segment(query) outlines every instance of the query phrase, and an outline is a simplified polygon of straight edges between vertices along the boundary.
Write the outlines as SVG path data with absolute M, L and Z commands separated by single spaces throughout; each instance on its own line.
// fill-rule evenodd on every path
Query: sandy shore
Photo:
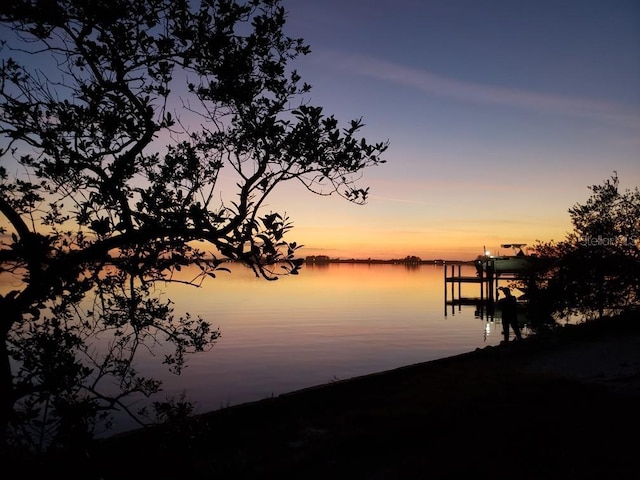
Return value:
M 517 344 L 479 349 L 470 353 L 312 388 L 199 416 L 187 424 L 165 426 L 118 436 L 91 448 L 89 460 L 63 459 L 45 468 L 50 479 L 57 468 L 64 473 L 60 478 L 138 479 L 142 478 L 165 479 L 200 478 L 231 479 L 457 479 L 475 477 L 499 479 L 543 479 L 638 478 L 637 436 L 640 431 L 639 403 L 640 397 L 640 318 L 628 322 L 565 328 L 561 333 L 533 336 Z
M 535 356 L 529 361 L 528 366 L 531 370 L 540 373 L 552 374 L 607 388 L 620 393 L 640 395 L 640 334 L 632 333 L 625 335 L 609 335 L 602 339 L 596 339 L 581 342 Z

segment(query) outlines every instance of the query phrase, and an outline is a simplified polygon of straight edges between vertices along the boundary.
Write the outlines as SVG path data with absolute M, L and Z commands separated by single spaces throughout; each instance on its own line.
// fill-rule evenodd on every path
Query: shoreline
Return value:
M 102 444 L 97 463 L 104 466 L 113 456 L 129 466 L 158 454 L 173 460 L 158 470 L 144 469 L 158 479 L 211 475 L 218 478 L 451 478 L 485 472 L 486 452 L 495 452 L 486 473 L 496 478 L 514 478 L 514 468 L 519 470 L 515 478 L 591 478 L 597 473 L 620 479 L 636 471 L 627 463 L 635 460 L 634 447 L 626 438 L 637 433 L 640 423 L 636 405 L 640 395 L 640 347 L 640 319 L 635 318 L 619 322 L 566 326 L 554 334 L 533 336 L 516 344 L 487 347 L 463 354 L 299 390 L 268 399 L 234 406 L 197 416 L 189 424 L 155 428 L 117 436 Z M 501 442 L 519 446 L 509 459 L 500 450 Z M 134 478 L 133 467 L 131 477 L 115 472 L 102 471 L 103 478 Z M 505 466 L 504 477 L 497 467 Z M 520 471 L 526 462 L 529 471 Z
M 636 312 L 626 320 L 566 326 L 554 333 L 533 335 L 518 343 L 480 348 L 471 352 L 312 387 L 199 415 L 183 423 L 126 432 L 97 442 L 81 463 L 74 459 L 78 477 L 69 472 L 70 458 L 61 459 L 40 469 L 50 476 L 58 467 L 65 478 L 125 479 L 136 478 L 173 479 L 177 478 L 260 479 L 265 478 L 350 479 L 464 478 L 472 475 L 524 479 L 633 478 L 637 474 L 634 438 L 640 428 L 637 406 L 640 399 L 640 318 Z

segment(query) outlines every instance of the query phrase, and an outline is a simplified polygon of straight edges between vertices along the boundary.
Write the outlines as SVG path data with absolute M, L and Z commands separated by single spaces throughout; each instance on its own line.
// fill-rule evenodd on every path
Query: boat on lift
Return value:
M 532 257 L 526 255 L 523 249 L 527 245 L 520 243 L 510 243 L 506 244 L 501 244 L 501 248 L 509 248 L 513 250 L 513 254 L 509 255 L 492 255 L 484 248 L 484 255 L 479 255 L 474 262 L 477 270 L 478 274 L 482 274 L 491 271 L 495 274 L 515 274 L 522 273 L 528 269 L 532 263 Z

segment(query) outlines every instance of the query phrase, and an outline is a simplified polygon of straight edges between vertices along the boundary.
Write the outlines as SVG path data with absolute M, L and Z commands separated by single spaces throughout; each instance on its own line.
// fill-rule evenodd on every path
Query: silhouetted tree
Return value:
M 575 230 L 562 242 L 539 243 L 532 250 L 540 259 L 534 272 L 534 279 L 529 290 L 530 300 L 540 312 L 565 317 L 572 315 L 580 315 L 587 319 L 615 313 L 640 303 L 640 193 L 638 189 L 621 191 L 617 172 L 602 184 L 589 187 L 592 193 L 585 204 L 576 204 L 568 210 Z
M 218 331 L 202 318 L 174 317 L 172 304 L 153 295 L 154 282 L 176 280 L 174 273 L 190 263 L 200 268 L 198 277 L 186 281 L 195 285 L 221 268 L 222 257 L 242 262 L 267 279 L 298 271 L 302 261 L 294 257 L 298 245 L 284 239 L 291 225 L 284 214 L 263 210 L 264 200 L 280 183 L 296 179 L 312 192 L 326 195 L 336 193 L 355 203 L 365 203 L 367 190 L 355 185 L 364 168 L 381 163 L 387 142 L 371 144 L 357 136 L 363 124 L 357 119 L 343 127 L 304 97 L 310 88 L 288 64 L 310 50 L 302 41 L 283 34 L 286 13 L 278 0 L 13 0 L 0 6 L 1 49 L 0 82 L 0 211 L 3 216 L 0 272 L 6 280 L 0 301 L 1 328 L 0 429 L 16 434 L 21 425 L 38 429 L 37 442 L 64 445 L 90 435 L 98 415 L 118 408 L 131 414 L 124 399 L 131 394 L 151 395 L 160 389 L 160 381 L 142 376 L 131 362 L 138 351 L 169 343 L 173 350 L 163 349 L 164 361 L 176 373 L 183 367 L 186 353 L 207 349 L 218 338 Z M 223 193 L 223 187 L 232 187 L 233 196 Z M 90 339 L 100 337 L 100 349 Z

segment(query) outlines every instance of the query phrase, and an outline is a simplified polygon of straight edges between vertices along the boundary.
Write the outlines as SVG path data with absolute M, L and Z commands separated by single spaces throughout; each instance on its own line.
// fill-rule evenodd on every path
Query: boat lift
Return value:
M 513 255 L 503 255 L 493 256 L 484 248 L 484 254 L 479 256 L 473 263 L 476 271 L 476 276 L 463 276 L 461 272 L 463 263 L 444 265 L 444 283 L 445 315 L 446 317 L 450 305 L 452 314 L 455 314 L 455 306 L 460 310 L 463 305 L 476 305 L 476 315 L 482 318 L 493 318 L 495 305 L 501 281 L 513 281 L 523 279 L 531 263 L 532 259 L 524 253 L 523 249 L 527 244 L 521 243 L 502 244 L 500 248 L 510 248 L 514 250 Z M 479 284 L 479 297 L 462 297 L 462 284 Z

